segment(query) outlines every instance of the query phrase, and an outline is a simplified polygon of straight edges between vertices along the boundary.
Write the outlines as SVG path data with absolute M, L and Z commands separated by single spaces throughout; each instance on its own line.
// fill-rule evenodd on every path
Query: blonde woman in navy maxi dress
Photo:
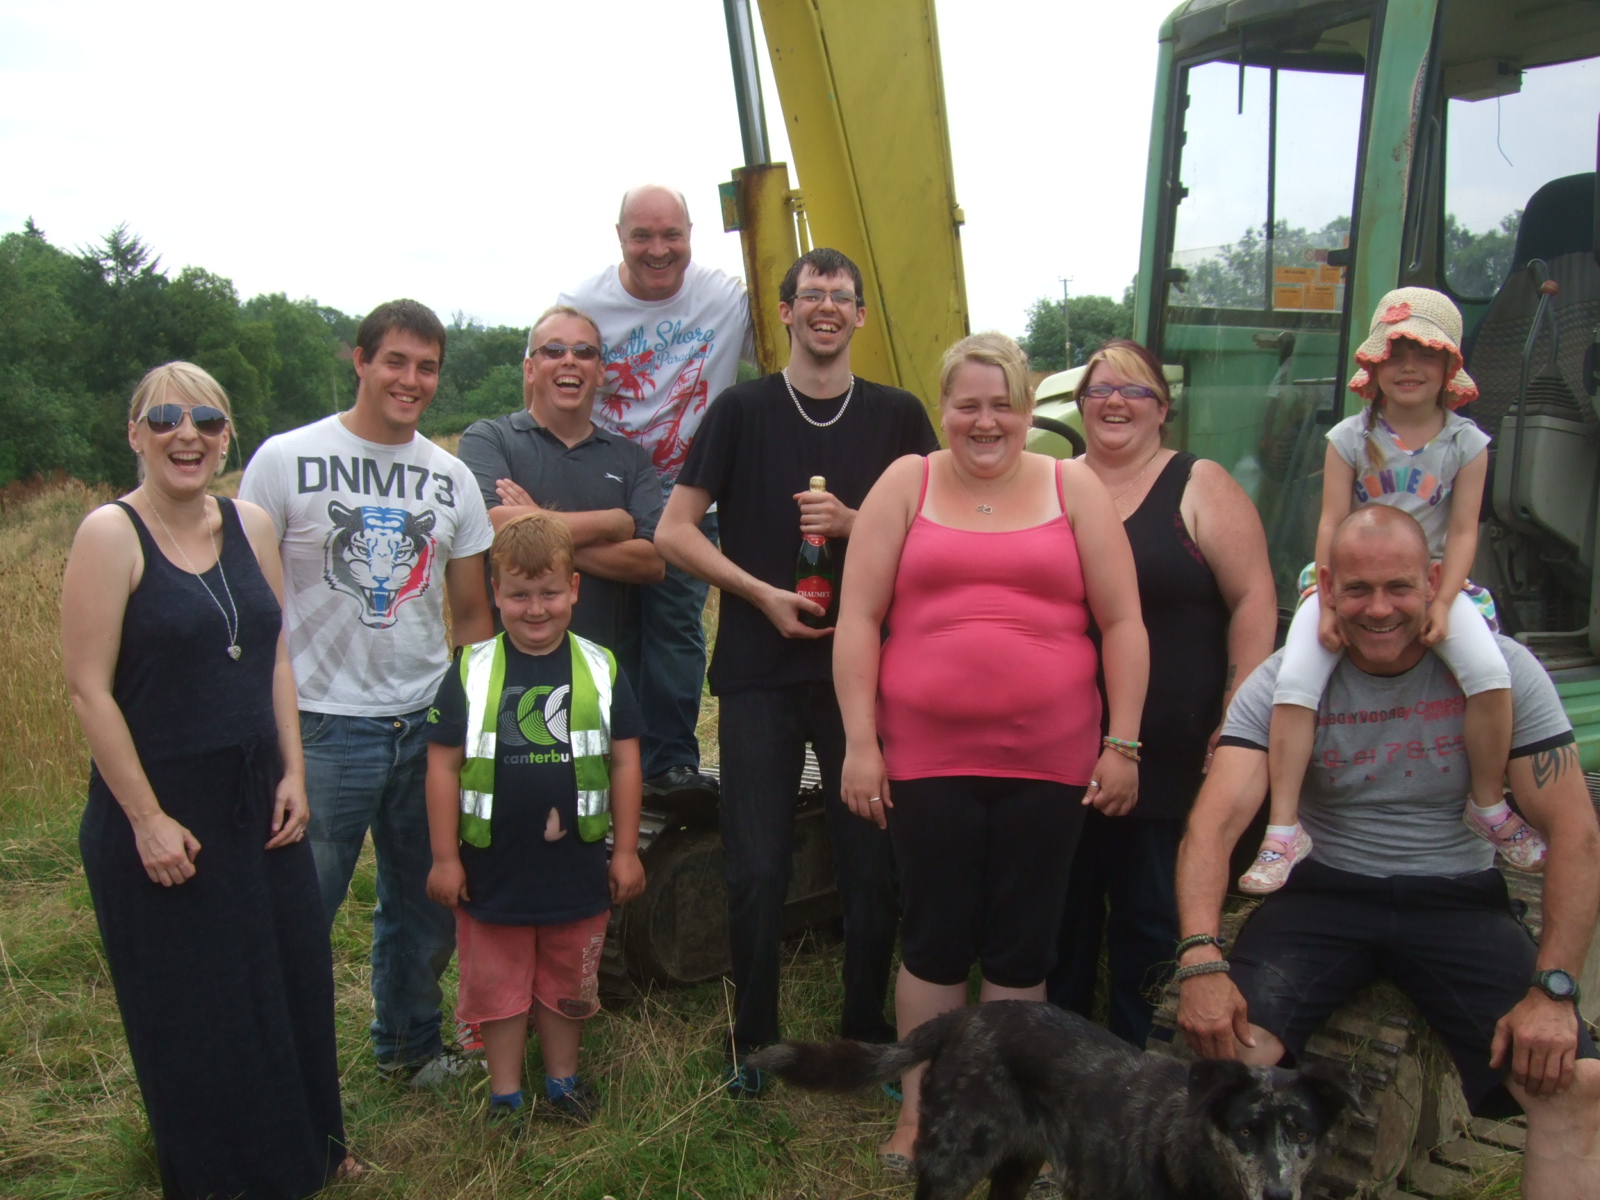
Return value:
M 1105 488 L 1085 465 L 1024 452 L 1031 407 L 1025 356 L 1010 338 L 990 332 L 966 338 L 947 351 L 941 373 L 941 419 L 950 449 L 894 462 L 863 503 L 853 533 L 835 638 L 834 675 L 847 741 L 841 796 L 854 813 L 889 828 L 902 888 L 902 967 L 895 986 L 899 1035 L 966 1001 L 967 978 L 974 960 L 983 968 L 981 999 L 1044 999 L 1044 980 L 1053 965 L 1069 864 L 1087 807 L 1124 812 L 1137 801 L 1139 724 L 1148 664 L 1133 557 Z M 906 1075 L 900 1122 L 878 1156 L 892 1171 L 910 1168 L 916 1132 L 920 1069 Z M 1102 738 L 1097 652 L 1087 633 L 1091 617 L 1102 631 L 1109 736 Z
M 63 660 L 71 698 L 94 759 L 79 839 L 85 871 L 154 1142 L 163 1195 L 171 1200 L 295 1200 L 359 1169 L 345 1147 L 334 1039 L 331 954 L 309 845 L 302 839 L 308 817 L 294 684 L 281 638 L 281 570 L 273 524 L 260 508 L 206 495 L 230 442 L 229 404 L 216 380 L 190 363 L 172 363 L 149 372 L 133 396 L 127 437 L 141 464 L 142 484 L 123 499 L 92 512 L 79 528 L 66 570 L 62 599 Z

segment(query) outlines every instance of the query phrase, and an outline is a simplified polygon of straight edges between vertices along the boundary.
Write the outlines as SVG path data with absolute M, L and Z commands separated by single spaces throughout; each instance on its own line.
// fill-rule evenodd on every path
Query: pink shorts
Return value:
M 609 911 L 575 922 L 546 926 L 493 924 L 472 918 L 462 907 L 455 908 L 459 972 L 457 1019 L 473 1024 L 504 1019 L 530 1012 L 534 1000 L 559 1015 L 582 1021 L 599 1011 L 598 974 Z

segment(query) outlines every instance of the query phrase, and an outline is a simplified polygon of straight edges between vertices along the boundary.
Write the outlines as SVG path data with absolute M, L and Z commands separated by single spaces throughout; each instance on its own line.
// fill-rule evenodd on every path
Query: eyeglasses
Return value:
M 856 305 L 860 303 L 861 298 L 855 293 L 843 290 L 838 290 L 829 292 L 813 289 L 809 289 L 796 292 L 795 300 L 809 304 L 819 304 L 826 298 L 831 298 L 835 305 L 842 307 Z
M 197 405 L 189 409 L 173 402 L 149 406 L 141 416 L 153 433 L 162 435 L 178 429 L 187 413 L 195 429 L 201 434 L 207 436 L 219 436 L 228 426 L 228 416 L 220 409 L 207 405 Z
M 1094 384 L 1083 390 L 1086 396 L 1098 399 L 1105 399 L 1118 392 L 1126 399 L 1150 399 L 1157 398 L 1157 392 L 1153 389 L 1142 385 L 1126 384 L 1115 386 L 1104 384 Z
M 599 357 L 600 351 L 598 347 L 588 343 L 580 343 L 569 345 L 558 342 L 550 342 L 535 348 L 530 352 L 551 361 L 559 360 L 570 352 L 574 358 L 580 361 L 591 361 Z

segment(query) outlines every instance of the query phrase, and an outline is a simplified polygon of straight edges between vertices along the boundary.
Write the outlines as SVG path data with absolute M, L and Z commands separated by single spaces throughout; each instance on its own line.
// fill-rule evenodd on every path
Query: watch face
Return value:
M 1565 971 L 1558 969 L 1553 969 L 1541 973 L 1540 980 L 1540 985 L 1547 993 L 1556 998 L 1569 998 L 1577 992 L 1577 986 L 1575 980 Z

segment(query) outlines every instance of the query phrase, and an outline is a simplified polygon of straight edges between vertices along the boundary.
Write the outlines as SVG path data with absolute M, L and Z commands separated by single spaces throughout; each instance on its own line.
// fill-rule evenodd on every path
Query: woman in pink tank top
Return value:
M 964 1002 L 971 964 L 982 966 L 981 999 L 1044 999 L 1044 976 L 1053 968 L 1068 870 L 1087 804 L 1118 816 L 1136 803 L 1138 732 L 1149 666 L 1130 546 L 1104 487 L 1084 465 L 1024 452 L 1032 402 L 1024 353 L 1006 336 L 989 332 L 964 339 L 946 352 L 940 382 L 942 420 L 950 450 L 898 460 L 879 480 L 857 515 L 835 637 L 834 674 L 847 740 L 841 797 L 854 813 L 889 829 L 901 875 L 903 964 L 895 987 L 899 1035 Z M 890 1169 L 909 1169 L 916 1133 L 920 1068 L 905 1077 L 901 1119 L 879 1158 Z M 1097 670 L 1104 662 L 1110 734 L 1102 742 Z M 1086 634 L 1091 616 L 1103 635 L 1099 658 Z

